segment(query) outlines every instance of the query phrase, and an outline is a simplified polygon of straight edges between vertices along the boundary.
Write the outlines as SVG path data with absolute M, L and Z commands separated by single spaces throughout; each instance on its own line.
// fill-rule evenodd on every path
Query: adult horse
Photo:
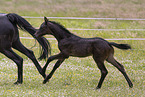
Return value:
M 131 81 L 126 73 L 124 68 L 123 65 L 122 65 L 114 59 L 113 54 L 114 56 L 114 50 L 112 46 L 114 46 L 120 49 L 131 49 L 131 47 L 127 44 L 118 44 L 113 42 L 109 42 L 103 39 L 98 37 L 94 38 L 82 38 L 73 34 L 70 32 L 64 27 L 58 23 L 57 23 L 53 21 L 48 21 L 48 20 L 45 16 L 44 20 L 46 21 L 43 23 L 42 23 L 39 29 L 34 35 L 37 37 L 43 36 L 43 35 L 47 34 L 52 35 L 57 39 L 60 52 L 59 54 L 52 56 L 48 58 L 47 62 L 43 68 L 44 73 L 45 72 L 47 67 L 50 62 L 56 59 L 58 59 L 53 69 L 43 82 L 45 84 L 51 78 L 55 71 L 61 64 L 66 58 L 69 58 L 69 56 L 82 57 L 93 56 L 93 58 L 101 72 L 101 77 L 99 82 L 96 88 L 97 89 L 101 88 L 103 82 L 108 72 L 104 64 L 104 62 L 105 60 L 113 65 L 123 74 L 129 85 L 129 87 L 133 87 L 133 85 Z
M 28 32 L 34 37 L 34 35 L 33 35 L 36 31 L 36 29 L 31 26 L 25 19 L 18 15 L 13 13 L 9 13 L 11 14 L 1 15 L 0 18 L 0 52 L 4 54 L 6 56 L 12 60 L 17 64 L 18 70 L 18 78 L 15 84 L 21 84 L 23 81 L 23 59 L 12 50 L 12 48 L 13 48 L 19 51 L 24 54 L 32 60 L 40 74 L 45 78 L 46 76 L 44 72 L 42 72 L 42 69 L 35 57 L 32 51 L 26 48 L 20 41 L 18 27 L 19 27 L 24 30 Z M 44 37 L 40 38 L 37 38 L 37 40 L 42 47 L 42 51 L 41 55 L 39 59 L 43 59 L 47 57 L 50 48 L 49 43 Z

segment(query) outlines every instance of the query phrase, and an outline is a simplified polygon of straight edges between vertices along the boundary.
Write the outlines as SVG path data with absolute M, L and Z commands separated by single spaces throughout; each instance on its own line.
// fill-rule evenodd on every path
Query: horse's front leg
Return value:
M 56 63 L 54 67 L 53 68 L 53 69 L 48 76 L 46 76 L 45 80 L 43 81 L 43 85 L 44 84 L 49 81 L 49 80 L 52 76 L 56 70 L 61 64 L 65 59 L 59 59 Z
M 59 54 L 52 56 L 49 57 L 45 65 L 42 69 L 42 72 L 45 73 L 46 71 L 46 69 L 49 63 L 54 60 L 56 59 L 60 59 L 65 57 L 63 53 L 59 53 Z
M 6 51 L 6 49 L 0 52 L 4 53 L 3 54 L 12 60 L 17 64 L 18 70 L 18 78 L 16 82 L 13 84 L 22 84 L 23 80 L 23 59 L 18 55 L 11 49 L 7 49 Z

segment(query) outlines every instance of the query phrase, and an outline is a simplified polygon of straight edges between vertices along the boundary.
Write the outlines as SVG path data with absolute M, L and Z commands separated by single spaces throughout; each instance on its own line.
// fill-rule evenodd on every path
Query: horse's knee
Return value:
M 15 60 L 15 64 L 16 63 L 18 67 L 22 68 L 23 62 L 23 58 L 18 58 L 20 59 Z
M 108 71 L 106 70 L 102 70 L 101 72 L 103 76 L 106 76 L 108 73 Z

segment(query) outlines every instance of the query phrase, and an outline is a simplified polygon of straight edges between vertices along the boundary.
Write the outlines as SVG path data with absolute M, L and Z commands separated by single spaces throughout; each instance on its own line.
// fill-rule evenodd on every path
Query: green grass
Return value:
M 57 70 L 52 78 L 49 83 L 43 85 L 42 83 L 43 79 L 38 72 L 35 67 L 31 60 L 30 60 L 24 55 L 17 51 L 15 52 L 24 58 L 24 81 L 22 85 L 16 85 L 12 84 L 17 80 L 17 68 L 14 62 L 13 62 L 1 54 L 0 59 L 0 96 L 5 97 L 26 97 L 40 97 L 38 96 L 46 97 L 50 96 L 51 97 L 65 96 L 74 97 L 78 96 L 79 97 L 119 97 L 143 97 L 145 94 L 145 75 L 144 77 L 145 69 L 145 49 L 144 40 L 127 40 L 117 41 L 109 40 L 118 43 L 127 43 L 132 46 L 132 50 L 125 51 L 121 50 L 115 48 L 115 57 L 120 63 L 124 65 L 127 73 L 134 84 L 134 88 L 129 88 L 127 83 L 125 79 L 121 73 L 113 66 L 105 61 L 105 65 L 109 72 L 100 90 L 94 90 L 97 85 L 100 77 L 100 72 L 95 63 L 92 57 L 83 58 L 71 57 L 64 62 Z M 145 0 L 139 0 L 138 1 L 132 0 L 114 0 L 116 1 L 110 0 L 52 0 L 24 0 L 26 1 L 18 0 L 1 0 L 0 13 L 8 13 L 13 12 L 23 16 L 66 16 L 87 17 L 105 17 L 140 18 L 145 18 L 144 6 Z M 99 20 L 71 20 L 53 19 L 49 19 L 59 22 L 67 28 L 93 29 L 145 29 L 145 21 L 121 21 Z M 121 38 L 145 38 L 145 34 L 144 31 L 83 31 L 71 30 L 71 32 L 79 36 L 84 37 L 101 37 L 106 39 Z M 22 43 L 29 49 L 33 50 L 37 58 L 39 57 L 39 47 L 38 42 L 35 47 L 31 49 L 35 42 L 34 40 L 21 39 Z M 52 48 L 52 55 L 59 53 L 56 40 L 49 40 L 51 44 Z M 39 27 L 43 20 L 44 19 L 26 19 L 35 27 Z M 52 61 L 47 69 L 47 74 L 51 71 L 56 61 Z M 32 37 L 26 32 L 20 31 L 20 36 L 25 37 Z M 44 60 L 40 61 L 41 67 L 45 64 Z M 44 36 L 48 38 L 52 38 L 52 36 Z
M 124 65 L 125 68 L 128 74 L 134 85 L 134 87 L 133 88 L 129 88 L 127 83 L 125 79 L 121 73 L 114 67 L 106 62 L 105 64 L 109 72 L 100 90 L 95 90 L 95 88 L 98 83 L 100 76 L 100 72 L 92 58 L 93 57 L 83 58 L 75 58 L 71 57 L 64 62 L 61 66 L 55 73 L 50 82 L 44 85 L 42 83 L 43 79 L 39 74 L 34 65 L 27 57 L 23 55 L 18 52 L 17 53 L 24 58 L 24 83 L 21 85 L 16 85 L 12 84 L 17 80 L 17 70 L 16 66 L 12 61 L 7 58 L 6 59 L 3 55 L 0 59 L 1 71 L 0 80 L 1 78 L 0 85 L 0 89 L 1 87 L 0 94 L 2 96 L 13 96 L 11 97 L 20 96 L 26 96 L 30 97 L 35 96 L 72 96 L 70 97 L 79 96 L 86 96 L 84 97 L 90 96 L 94 97 L 95 96 L 105 97 L 104 96 L 114 97 L 118 96 L 123 97 L 138 96 L 142 97 L 145 95 L 144 92 L 145 80 L 144 82 L 145 77 L 144 74 L 145 68 L 144 66 L 145 62 L 144 58 L 145 54 L 144 45 L 144 41 L 135 41 L 131 40 L 129 41 L 125 41 L 121 40 L 123 41 L 115 41 L 113 42 L 122 43 L 127 43 L 131 45 L 133 49 L 132 50 L 124 51 L 117 49 L 115 49 L 115 58 Z M 105 34 L 110 33 L 112 32 L 106 32 L 108 33 L 102 32 L 97 32 L 93 31 L 94 36 L 97 33 L 98 36 L 101 36 L 105 38 L 115 38 L 120 36 L 115 35 L 115 31 L 112 37 Z M 52 55 L 56 54 L 60 51 L 57 48 L 57 44 L 56 40 L 49 40 L 51 44 L 52 48 Z M 26 40 L 22 39 L 23 44 L 27 46 L 29 48 L 33 46 L 34 42 L 34 40 Z M 56 61 L 52 61 L 47 69 L 47 74 L 51 71 Z M 92 36 L 90 35 L 88 31 L 85 32 L 88 34 L 83 34 L 78 31 L 75 32 L 81 36 L 88 37 Z M 36 46 L 36 47 L 32 49 L 35 53 L 37 58 L 38 58 L 38 46 Z M 40 61 L 41 66 L 45 65 L 45 61 Z M 129 33 L 128 31 L 126 34 Z
M 1 60 L 1 71 L 0 80 L 1 78 L 0 87 L 1 88 L 0 95 L 3 96 L 29 96 L 27 97 L 34 96 L 72 96 L 70 97 L 77 96 L 102 96 L 100 97 L 109 96 L 115 96 L 113 97 L 120 96 L 143 96 L 144 94 L 144 74 L 143 72 L 145 71 L 144 64 L 144 58 L 140 55 L 139 51 L 134 50 L 130 51 L 124 51 L 116 50 L 116 58 L 125 66 L 126 70 L 134 85 L 134 87 L 133 88 L 129 88 L 127 84 L 127 83 L 122 75 L 116 68 L 109 64 L 105 63 L 109 72 L 109 73 L 105 80 L 101 89 L 99 90 L 95 90 L 95 88 L 97 84 L 100 77 L 100 73 L 99 70 L 95 64 L 91 57 L 87 58 L 79 59 L 81 58 L 72 58 L 72 57 L 66 60 L 62 65 L 56 72 L 50 82 L 44 85 L 42 83 L 42 79 L 43 79 L 38 73 L 36 69 L 30 60 L 24 60 L 24 83 L 21 85 L 14 85 L 13 82 L 15 82 L 17 78 L 16 65 L 9 60 L 5 59 Z M 52 69 L 53 65 L 56 62 L 52 62 L 47 70 L 47 74 Z M 42 65 L 46 62 L 43 61 L 39 63 L 43 64 Z

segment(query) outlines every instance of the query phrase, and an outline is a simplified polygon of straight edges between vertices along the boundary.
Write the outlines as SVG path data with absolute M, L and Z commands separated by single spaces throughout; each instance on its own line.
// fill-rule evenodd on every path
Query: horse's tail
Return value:
M 109 42 L 109 45 L 112 45 L 120 49 L 125 49 L 123 50 L 131 49 L 131 46 L 128 44 L 118 44 L 113 42 Z
M 20 16 L 14 13 L 11 13 L 7 14 L 7 16 L 8 18 L 12 24 L 17 25 L 23 30 L 29 32 L 35 39 L 34 34 L 36 31 L 37 30 L 33 27 L 32 26 L 29 22 Z M 48 57 L 48 53 L 49 55 L 51 51 L 49 40 L 48 42 L 47 39 L 43 37 L 39 38 L 36 38 L 36 39 L 42 47 L 41 50 L 41 54 L 39 58 L 40 59 L 44 59 Z

